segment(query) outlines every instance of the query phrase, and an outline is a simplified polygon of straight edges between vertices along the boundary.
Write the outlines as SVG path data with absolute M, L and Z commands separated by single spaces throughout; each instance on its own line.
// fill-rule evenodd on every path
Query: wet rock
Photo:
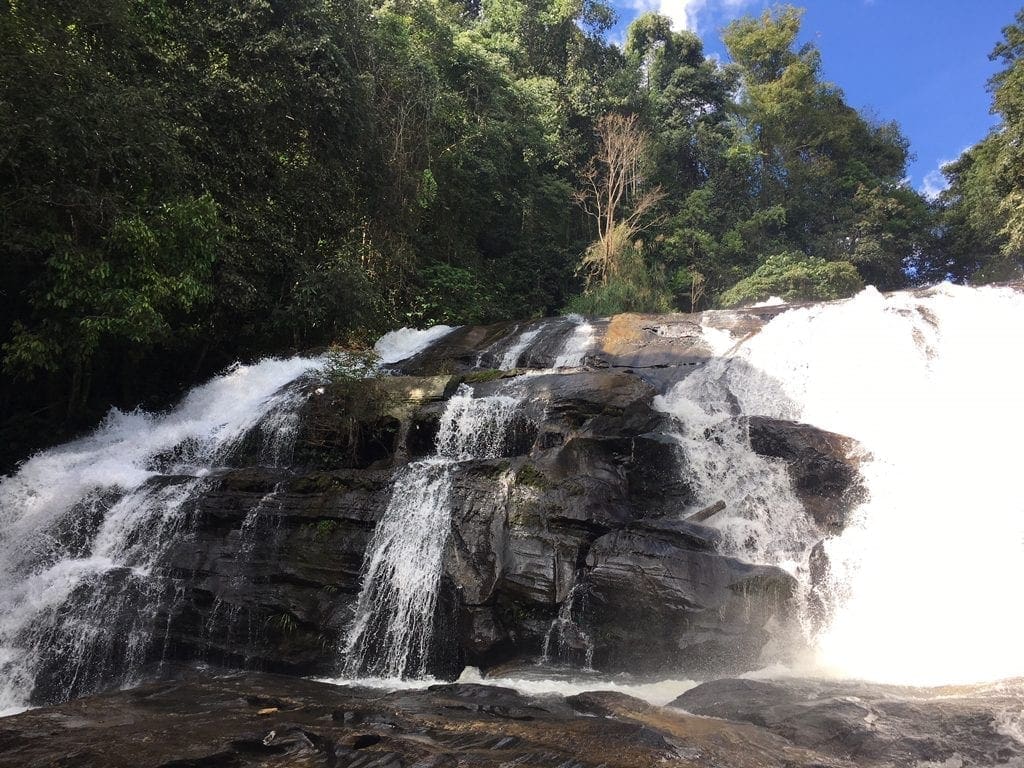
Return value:
M 417 446 L 427 438 L 421 430 L 426 425 L 410 421 L 414 413 L 445 398 L 450 382 L 449 376 L 409 377 L 385 377 L 369 379 L 349 379 L 341 377 L 316 389 L 299 414 L 300 426 L 293 452 L 292 466 L 305 469 L 386 468 L 405 458 L 407 435 L 411 429 L 414 433 L 412 445 Z
M 715 553 L 716 533 L 703 527 L 682 522 L 645 521 L 597 539 L 588 553 L 586 582 L 591 598 L 588 627 L 595 638 L 595 664 L 598 668 L 650 672 L 671 670 L 688 674 L 720 673 L 724 670 L 743 670 L 755 667 L 769 636 L 768 625 L 788 620 L 788 604 L 796 584 L 790 575 L 774 567 L 753 565 Z
M 318 766 L 336 768 L 474 766 L 482 768 L 517 765 L 629 768 L 709 766 L 789 767 L 850 765 L 794 746 L 767 731 L 750 725 L 708 720 L 652 706 L 620 694 L 593 695 L 592 699 L 526 696 L 511 689 L 479 685 L 443 685 L 424 690 L 392 692 L 337 686 L 281 676 L 249 674 L 223 677 L 209 674 L 180 681 L 161 682 L 21 714 L 0 721 L 0 766 L 23 768 L 138 768 Z
M 152 659 L 196 659 L 245 667 L 308 674 L 330 674 L 336 669 L 338 645 L 360 585 L 362 559 L 374 527 L 390 498 L 390 472 L 383 471 L 340 470 L 292 476 L 282 471 L 248 469 L 230 472 L 211 481 L 211 487 L 198 501 L 193 528 L 182 535 L 167 554 L 165 566 L 175 576 L 176 591 L 166 598 L 154 619 Z
M 420 355 L 391 368 L 395 374 L 366 382 L 344 380 L 316 384 L 300 415 L 292 459 L 280 467 L 262 466 L 261 440 L 242 441 L 227 471 L 209 478 L 181 535 L 160 565 L 173 577 L 151 620 L 148 662 L 196 661 L 306 675 L 332 675 L 340 665 L 339 648 L 353 614 L 366 547 L 392 496 L 396 474 L 410 461 L 431 455 L 445 402 L 464 384 L 477 396 L 512 395 L 521 401 L 497 459 L 462 462 L 453 474 L 451 534 L 444 562 L 431 668 L 435 675 L 456 676 L 465 663 L 486 669 L 509 663 L 534 663 L 555 635 L 576 664 L 592 650 L 597 669 L 697 673 L 751 668 L 768 639 L 767 625 L 785 621 L 792 582 L 783 572 L 721 557 L 714 529 L 677 522 L 694 501 L 674 434 L 679 425 L 652 406 L 660 387 L 711 354 L 699 337 L 701 318 L 686 315 L 630 316 L 595 323 L 595 342 L 586 359 L 592 369 L 528 374 L 496 370 L 523 332 L 551 327 L 523 349 L 518 365 L 550 365 L 576 324 L 566 319 L 459 329 Z M 840 527 L 857 482 L 849 440 L 797 424 L 754 418 L 748 424 L 753 447 L 786 462 L 809 511 L 827 532 Z M 752 333 L 761 314 L 743 314 Z M 116 684 L 118 669 L 102 680 Z
M 812 518 L 826 533 L 837 534 L 845 528 L 848 514 L 864 497 L 865 493 L 858 470 L 858 464 L 862 460 L 858 444 L 850 438 L 803 424 L 757 416 L 746 417 L 752 450 L 759 454 L 784 460 L 787 464 L 797 495 Z
M 483 356 L 517 331 L 518 326 L 510 321 L 486 326 L 464 326 L 456 329 L 422 352 L 392 367 L 405 375 L 422 376 L 444 375 L 460 373 L 484 367 L 495 367 L 495 360 L 493 355 L 484 360 Z
M 1006 682 L 997 686 L 919 689 L 848 682 L 797 680 L 774 681 L 718 680 L 693 688 L 671 704 L 692 713 L 751 723 L 776 733 L 796 745 L 864 765 L 909 766 L 980 766 L 1013 765 L 1024 759 L 1024 743 L 1012 735 L 1014 722 L 1019 725 L 1024 714 L 1024 681 Z

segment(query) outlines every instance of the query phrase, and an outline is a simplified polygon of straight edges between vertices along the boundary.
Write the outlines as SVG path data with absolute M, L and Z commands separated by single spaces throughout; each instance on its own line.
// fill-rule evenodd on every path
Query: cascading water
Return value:
M 193 505 L 208 486 L 210 476 L 239 453 L 262 466 L 283 468 L 290 464 L 299 423 L 298 412 L 308 393 L 301 380 L 323 369 L 325 360 L 299 357 L 236 367 L 191 391 L 176 408 L 161 414 L 112 410 L 98 429 L 89 436 L 31 457 L 13 476 L 0 478 L 0 713 L 16 711 L 35 701 L 59 700 L 134 677 L 139 667 L 167 646 L 173 609 L 184 589 L 164 572 L 162 560 L 173 540 L 188 533 Z M 442 325 L 422 332 L 405 328 L 382 337 L 375 348 L 382 364 L 397 362 L 417 353 L 454 329 Z M 273 515 L 277 489 L 249 511 L 241 528 L 241 560 L 250 555 L 264 519 Z M 153 626 L 162 609 L 166 616 L 161 627 Z M 215 608 L 210 622 L 220 619 Z
M 542 333 L 547 327 L 546 322 L 534 329 L 521 333 L 516 337 L 514 342 L 504 353 L 498 366 L 505 371 L 516 367 L 520 358 L 529 347 Z
M 381 364 L 390 364 L 402 361 L 418 353 L 455 330 L 454 326 L 438 325 L 424 330 L 409 328 L 403 328 L 387 333 L 376 342 L 374 349 Z
M 592 671 L 595 647 L 593 638 L 581 625 L 581 618 L 586 612 L 586 601 L 588 597 L 585 584 L 574 584 L 544 638 L 539 664 L 545 665 L 557 662 L 580 665 L 586 671 Z
M 391 501 L 376 528 L 366 555 L 362 587 L 344 645 L 345 671 L 350 676 L 366 675 L 382 678 L 422 677 L 426 672 L 445 552 L 451 527 L 453 475 L 459 462 L 500 457 L 507 428 L 520 402 L 514 397 L 499 395 L 476 399 L 468 386 L 463 385 L 447 403 L 435 443 L 435 456 L 406 466 L 394 481 Z
M 192 503 L 206 485 L 206 479 L 265 418 L 274 423 L 258 453 L 271 459 L 288 454 L 287 425 L 302 396 L 291 384 L 320 365 L 317 360 L 300 358 L 240 366 L 192 391 L 179 406 L 164 414 L 111 412 L 96 432 L 75 442 L 35 455 L 14 475 L 0 480 L 0 711 L 26 706 L 38 685 L 46 689 L 43 698 L 63 698 L 127 676 L 145 660 L 155 615 L 169 585 L 160 568 L 161 554 L 186 525 Z
M 554 369 L 581 367 L 586 355 L 594 345 L 596 337 L 596 329 L 587 319 L 579 315 L 569 315 L 567 319 L 572 323 L 571 328 L 553 364 Z
M 1017 593 L 1024 580 L 1024 506 L 1018 489 L 1019 436 L 1024 433 L 1024 409 L 1020 409 L 1021 350 L 1024 346 L 1024 296 L 1010 289 L 945 286 L 921 294 L 899 293 L 885 296 L 870 288 L 851 300 L 785 311 L 748 340 L 729 339 L 719 350 L 721 357 L 679 384 L 664 400 L 665 408 L 679 415 L 688 435 L 682 440 L 699 488 L 706 487 L 707 498 L 724 497 L 734 512 L 714 521 L 731 540 L 767 563 L 799 558 L 813 539 L 792 503 L 792 493 L 778 467 L 753 455 L 731 413 L 794 419 L 855 438 L 868 454 L 860 467 L 869 493 L 844 534 L 826 541 L 834 610 L 830 623 L 814 640 L 817 668 L 827 673 L 886 682 L 922 684 L 963 683 L 1024 675 L 1024 620 Z M 721 332 L 711 332 L 705 338 L 722 342 Z
M 706 508 L 719 501 L 726 502 L 726 511 L 712 521 L 723 532 L 722 547 L 725 553 L 756 562 L 782 566 L 794 574 L 799 573 L 808 550 L 821 538 L 796 495 L 785 463 L 780 460 L 761 456 L 752 450 L 746 421 L 741 415 L 749 415 L 739 403 L 738 393 L 757 388 L 767 395 L 772 386 L 726 349 L 716 350 L 720 355 L 684 379 L 665 396 L 656 399 L 655 406 L 675 416 L 682 427 L 677 437 L 684 456 L 684 471 L 695 496 L 695 509 Z M 794 411 L 783 394 L 777 391 L 770 394 L 770 410 L 775 418 L 787 418 Z M 714 329 L 704 327 L 705 338 L 715 339 Z

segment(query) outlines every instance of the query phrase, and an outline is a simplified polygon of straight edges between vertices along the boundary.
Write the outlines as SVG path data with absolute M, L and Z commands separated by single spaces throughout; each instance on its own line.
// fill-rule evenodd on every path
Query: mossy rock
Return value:
M 471 372 L 462 377 L 462 381 L 467 384 L 484 383 L 500 379 L 506 376 L 508 372 L 498 369 L 485 369 Z
M 525 464 L 519 471 L 516 476 L 516 484 L 519 485 L 545 490 L 551 487 L 552 483 L 546 475 L 531 464 Z

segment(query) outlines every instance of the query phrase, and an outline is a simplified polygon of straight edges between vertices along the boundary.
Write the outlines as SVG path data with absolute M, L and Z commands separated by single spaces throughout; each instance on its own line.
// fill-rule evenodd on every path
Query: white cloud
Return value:
M 940 160 L 936 168 L 925 175 L 919 188 L 919 192 L 930 201 L 936 200 L 940 194 L 949 188 L 949 182 L 943 172 L 943 168 L 960 159 L 966 152 L 973 147 L 967 145 L 954 159 L 944 159 Z
M 930 201 L 936 200 L 942 192 L 948 189 L 949 183 L 940 168 L 946 163 L 942 162 L 939 167 L 931 171 L 924 176 L 920 189 L 921 194 Z
M 631 0 L 631 6 L 638 11 L 655 11 L 670 18 L 676 30 L 684 29 L 699 33 L 703 31 L 702 27 L 704 22 L 711 18 L 734 16 L 745 10 L 750 6 L 760 3 L 760 0 Z

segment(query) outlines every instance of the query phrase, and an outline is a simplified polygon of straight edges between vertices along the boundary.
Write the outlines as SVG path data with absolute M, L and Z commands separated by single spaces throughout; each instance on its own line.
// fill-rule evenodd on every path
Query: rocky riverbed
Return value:
M 236 768 L 275 766 L 341 768 L 428 768 L 538 766 L 548 768 L 646 768 L 680 766 L 711 768 L 837 768 L 849 766 L 895 766 L 911 768 L 963 768 L 967 766 L 1019 766 L 1024 759 L 1021 726 L 1024 704 L 1019 684 L 990 688 L 924 690 L 801 681 L 775 682 L 723 680 L 697 687 L 667 707 L 657 707 L 620 693 L 594 692 L 570 696 L 521 694 L 512 689 L 475 684 L 442 684 L 419 690 L 393 691 L 332 685 L 278 675 L 239 673 L 220 676 L 193 671 L 178 679 L 82 699 L 0 720 L 0 766 L 19 768 Z

